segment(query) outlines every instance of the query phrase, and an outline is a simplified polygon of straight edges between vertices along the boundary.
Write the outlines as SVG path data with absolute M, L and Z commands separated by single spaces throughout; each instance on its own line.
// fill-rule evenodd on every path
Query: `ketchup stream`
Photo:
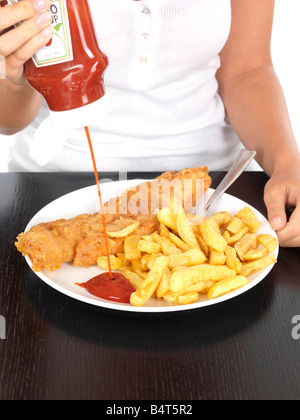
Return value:
M 107 257 L 108 261 L 108 274 L 107 272 L 93 278 L 85 283 L 81 284 L 76 283 L 77 285 L 86 289 L 90 293 L 100 298 L 121 303 L 130 303 L 130 297 L 133 292 L 135 292 L 135 288 L 131 284 L 121 273 L 113 273 L 111 269 L 110 254 L 109 250 L 108 237 L 106 227 L 105 215 L 98 174 L 94 152 L 89 129 L 86 125 L 85 130 L 89 146 L 93 164 L 99 199 L 101 212 Z
M 104 234 L 106 250 L 108 262 L 108 267 L 109 277 L 111 281 L 113 279 L 110 260 L 110 255 L 108 242 L 108 238 L 107 234 L 105 217 L 104 208 L 101 191 L 100 186 L 99 178 L 97 169 L 95 157 L 93 147 L 89 130 L 89 129 L 86 125 L 85 130 L 88 141 L 89 146 L 92 159 L 95 176 L 98 192 L 99 199 L 102 218 L 102 221 Z

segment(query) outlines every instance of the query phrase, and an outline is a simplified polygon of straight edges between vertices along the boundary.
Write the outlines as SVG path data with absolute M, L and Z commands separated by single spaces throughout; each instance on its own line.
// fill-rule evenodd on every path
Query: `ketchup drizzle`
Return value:
M 99 178 L 96 163 L 93 147 L 89 129 L 86 125 L 85 130 L 88 141 L 89 146 L 93 164 L 95 176 L 98 192 L 99 199 L 102 218 L 105 242 L 107 256 L 108 262 L 108 267 L 109 277 L 111 281 L 113 277 L 112 274 L 111 266 L 109 249 L 107 232 L 106 227 L 105 215 L 103 202 L 101 192 Z
M 121 273 L 112 273 L 111 266 L 109 248 L 107 232 L 106 228 L 105 215 L 99 180 L 95 157 L 89 129 L 86 125 L 85 130 L 89 146 L 93 164 L 99 199 L 101 211 L 105 241 L 108 264 L 108 272 L 103 273 L 98 276 L 93 278 L 85 283 L 80 284 L 76 283 L 77 285 L 86 289 L 91 294 L 103 299 L 121 303 L 130 303 L 130 297 L 133 292 L 135 292 L 135 288 L 131 284 Z

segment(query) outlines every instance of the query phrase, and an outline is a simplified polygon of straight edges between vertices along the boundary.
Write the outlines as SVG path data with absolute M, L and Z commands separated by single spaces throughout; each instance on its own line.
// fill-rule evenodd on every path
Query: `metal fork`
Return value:
M 205 205 L 203 210 L 203 200 L 198 202 L 196 209 L 196 216 L 206 216 L 209 212 L 212 207 L 219 199 L 229 188 L 239 177 L 247 168 L 256 156 L 256 152 L 243 149 L 239 154 L 237 158 L 229 171 L 223 180 L 219 185 L 211 197 Z

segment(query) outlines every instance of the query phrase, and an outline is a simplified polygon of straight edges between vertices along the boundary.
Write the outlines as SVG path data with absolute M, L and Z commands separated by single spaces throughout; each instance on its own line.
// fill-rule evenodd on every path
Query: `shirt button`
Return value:
M 146 41 L 147 41 L 151 38 L 150 37 L 149 33 L 143 33 L 142 35 L 142 39 Z
M 151 13 L 150 9 L 146 7 L 144 7 L 142 11 L 142 13 L 146 15 L 150 15 Z

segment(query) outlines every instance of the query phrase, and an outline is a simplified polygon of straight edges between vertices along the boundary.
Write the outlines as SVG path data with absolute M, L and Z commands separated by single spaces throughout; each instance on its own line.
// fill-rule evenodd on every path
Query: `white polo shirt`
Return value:
M 219 53 L 227 41 L 231 24 L 231 11 L 230 0 L 89 0 L 100 45 L 109 58 L 109 66 L 105 74 L 105 86 L 113 109 L 101 122 L 90 127 L 99 171 L 156 171 L 175 170 L 207 164 L 211 170 L 227 169 L 242 146 L 226 119 L 224 105 L 218 93 L 216 73 L 220 65 Z M 17 135 L 17 140 L 11 151 L 10 170 L 29 171 L 92 171 L 92 166 L 88 146 L 83 128 L 72 131 L 62 151 L 44 167 L 40 167 L 29 157 L 28 149 L 35 130 L 48 114 L 47 106 L 43 104 L 40 113 L 31 126 Z

